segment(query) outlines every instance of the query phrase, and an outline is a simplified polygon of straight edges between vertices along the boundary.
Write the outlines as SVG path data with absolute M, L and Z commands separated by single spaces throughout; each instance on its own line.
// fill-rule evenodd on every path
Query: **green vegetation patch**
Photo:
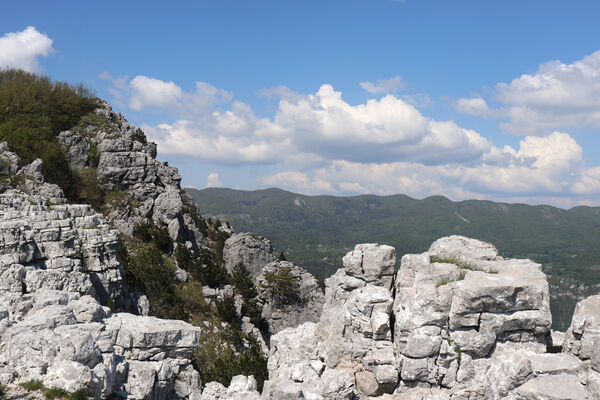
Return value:
M 178 296 L 177 285 L 174 279 L 175 266 L 170 258 L 166 255 L 153 243 L 137 243 L 133 241 L 127 241 L 122 238 L 120 242 L 118 256 L 125 270 L 128 284 L 141 293 L 146 295 L 150 303 L 150 313 L 160 318 L 187 320 L 183 299 Z
M 40 380 L 28 380 L 30 381 L 23 382 L 19 385 L 21 386 L 26 390 L 31 391 L 38 390 L 42 390 L 46 388 Z
M 264 381 L 268 379 L 267 358 L 263 355 L 260 344 L 254 336 L 243 333 L 237 325 L 231 324 L 225 328 L 219 330 L 215 333 L 211 330 L 202 336 L 199 346 L 193 353 L 192 362 L 195 368 L 199 373 L 203 382 L 217 381 L 227 386 L 231 383 L 231 378 L 237 375 L 253 375 L 257 382 L 258 392 L 262 391 Z
M 430 256 L 430 263 L 439 263 L 452 264 L 456 265 L 459 269 L 459 276 L 455 279 L 445 279 L 437 283 L 436 286 L 438 287 L 454 282 L 464 280 L 466 275 L 467 271 L 479 271 L 491 274 L 496 274 L 499 272 L 492 270 L 487 271 L 472 264 L 465 262 L 452 258 L 446 258 L 435 256 Z
M 8 69 L 0 71 L 0 141 L 6 141 L 10 149 L 19 155 L 24 166 L 39 157 L 44 161 L 44 176 L 46 181 L 57 184 L 62 188 L 68 198 L 74 201 L 81 200 L 77 195 L 78 178 L 70 167 L 56 138 L 61 131 L 68 130 L 77 125 L 82 117 L 88 114 L 101 105 L 92 91 L 80 85 L 73 85 L 63 82 L 55 82 L 46 77 L 19 70 Z
M 291 267 L 282 266 L 273 272 L 266 272 L 264 276 L 265 280 L 263 287 L 269 294 L 272 300 L 281 305 L 290 305 L 297 304 L 302 305 L 304 301 L 300 298 L 299 283 L 299 278 L 291 273 Z
M 178 266 L 186 271 L 195 279 L 203 284 L 212 288 L 219 288 L 229 283 L 230 278 L 222 262 L 211 250 L 203 248 L 195 250 L 188 249 L 183 243 L 179 243 L 174 253 Z

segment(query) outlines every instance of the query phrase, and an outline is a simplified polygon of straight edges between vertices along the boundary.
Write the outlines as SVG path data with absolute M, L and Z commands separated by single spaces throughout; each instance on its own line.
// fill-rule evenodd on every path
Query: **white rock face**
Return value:
M 563 351 L 568 354 L 573 354 L 583 361 L 587 371 L 587 379 L 588 385 L 596 396 L 594 399 L 600 398 L 600 295 L 594 295 L 582 301 L 577 304 L 571 324 L 567 332 L 563 347 Z
M 199 400 L 261 400 L 260 394 L 257 391 L 257 383 L 253 376 L 248 377 L 239 375 L 232 378 L 230 385 L 226 387 L 217 382 L 211 382 L 207 384 L 199 397 Z
M 223 257 L 227 271 L 231 273 L 236 265 L 241 262 L 245 265 L 253 279 L 256 280 L 265 265 L 276 260 L 270 240 L 260 235 L 249 233 L 241 233 L 233 235 L 226 240 L 223 251 Z
M 272 337 L 268 381 L 263 392 L 263 399 L 309 398 L 314 399 L 580 399 L 599 399 L 600 373 L 596 362 L 600 339 L 600 296 L 592 297 L 579 304 L 565 343 L 565 353 L 546 353 L 547 346 L 557 348 L 551 343 L 548 285 L 539 265 L 528 260 L 506 260 L 501 258 L 491 244 L 459 236 L 437 240 L 425 254 L 404 256 L 394 280 L 393 249 L 375 245 L 359 245 L 344 258 L 344 268 L 327 280 L 326 300 L 320 321 L 285 329 Z
M 110 308 L 100 304 L 110 304 L 117 309 L 131 309 L 147 313 L 147 300 L 130 292 L 124 281 L 123 271 L 116 255 L 119 233 L 110 227 L 103 216 L 94 212 L 89 205 L 66 204 L 61 189 L 42 182 L 41 161 L 37 160 L 17 172 L 25 177 L 18 181 L 21 188 L 30 193 L 4 185 L 0 193 L 0 383 L 7 384 L 34 379 L 42 381 L 47 387 L 57 387 L 70 392 L 85 388 L 89 395 L 101 398 L 116 397 L 143 399 L 184 399 L 200 396 L 201 384 L 198 374 L 191 366 L 190 357 L 199 340 L 201 329 L 180 321 L 170 321 L 123 313 L 113 314 Z M 0 159 L 19 161 L 0 144 Z M 14 173 L 16 168 L 8 167 L 5 172 Z
M 262 317 L 268 322 L 271 334 L 275 334 L 288 327 L 295 327 L 305 322 L 317 322 L 319 321 L 325 298 L 324 294 L 314 276 L 299 266 L 287 261 L 275 261 L 264 266 L 256 281 L 256 286 L 258 290 L 260 303 L 262 306 Z M 282 268 L 288 270 L 291 277 L 298 284 L 298 294 L 293 301 L 283 304 L 272 297 L 269 291 L 265 289 L 267 283 L 265 277 L 269 274 L 279 274 Z
M 120 191 L 126 195 L 108 214 L 108 219 L 123 233 L 131 235 L 136 224 L 148 220 L 165 224 L 172 239 L 191 243 L 195 247 L 206 247 L 208 243 L 205 237 L 185 210 L 197 211 L 192 198 L 180 189 L 181 177 L 176 168 L 170 166 L 165 162 L 156 161 L 156 143 L 147 143 L 135 126 L 128 123 L 122 115 L 113 112 L 109 104 L 105 104 L 95 112 L 106 121 L 102 126 L 91 125 L 84 128 L 85 132 L 63 131 L 57 137 L 72 168 L 80 170 L 91 165 L 90 151 L 94 148 L 96 153 L 98 180 L 102 187 L 111 191 Z
M 356 246 L 355 250 L 344 257 L 344 267 L 326 281 L 325 303 L 319 323 L 305 323 L 296 328 L 285 329 L 271 338 L 271 353 L 269 359 L 269 383 L 264 386 L 263 397 L 269 399 L 291 398 L 340 399 L 353 399 L 358 394 L 372 396 L 393 392 L 398 382 L 398 374 L 393 348 L 390 320 L 393 302 L 391 294 L 395 261 L 394 248 L 369 244 Z

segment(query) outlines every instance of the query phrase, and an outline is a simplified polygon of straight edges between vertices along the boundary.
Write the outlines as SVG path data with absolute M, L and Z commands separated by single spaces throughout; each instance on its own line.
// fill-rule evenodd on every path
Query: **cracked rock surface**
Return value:
M 359 245 L 344 257 L 344 267 L 326 281 L 326 299 L 320 321 L 285 329 L 272 337 L 269 364 L 269 379 L 263 392 L 263 399 L 296 398 L 329 399 L 600 399 L 599 359 L 600 337 L 600 296 L 592 296 L 578 305 L 561 353 L 548 353 L 547 348 L 560 348 L 561 344 L 551 342 L 566 336 L 550 332 L 551 320 L 547 280 L 539 264 L 526 260 L 502 259 L 491 244 L 460 236 L 451 236 L 437 241 L 423 254 L 402 256 L 400 270 L 394 275 L 394 251 L 387 246 Z

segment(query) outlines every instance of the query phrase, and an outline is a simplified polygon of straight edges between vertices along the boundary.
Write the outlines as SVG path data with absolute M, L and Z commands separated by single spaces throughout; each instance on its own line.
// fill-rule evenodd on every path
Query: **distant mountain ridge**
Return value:
M 396 247 L 399 259 L 403 254 L 423 252 L 438 238 L 454 234 L 460 234 L 493 243 L 504 257 L 529 258 L 544 265 L 544 272 L 550 275 L 556 327 L 561 327 L 571 313 L 576 299 L 598 292 L 600 279 L 600 207 L 579 206 L 567 210 L 545 205 L 508 204 L 482 200 L 469 200 L 454 202 L 442 196 L 433 196 L 419 200 L 401 194 L 388 196 L 363 195 L 348 197 L 322 196 L 308 196 L 274 188 L 254 191 L 245 191 L 222 188 L 208 188 L 202 190 L 186 189 L 198 205 L 201 213 L 229 221 L 237 232 L 255 232 L 270 238 L 276 251 L 284 251 L 287 258 L 302 265 L 322 277 L 327 276 L 341 266 L 341 257 L 357 243 L 372 242 L 384 243 Z

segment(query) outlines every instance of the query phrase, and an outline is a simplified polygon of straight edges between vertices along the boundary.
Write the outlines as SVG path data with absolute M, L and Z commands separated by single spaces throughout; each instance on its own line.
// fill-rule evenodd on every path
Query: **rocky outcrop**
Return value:
M 232 378 L 230 385 L 226 387 L 217 382 L 211 382 L 206 385 L 199 400 L 260 400 L 261 396 L 257 391 L 257 385 L 256 380 L 252 377 L 248 377 L 240 375 Z
M 586 378 L 588 387 L 596 394 L 596 398 L 600 398 L 600 295 L 594 295 L 578 303 L 574 313 L 571 325 L 567 332 L 563 346 L 563 351 L 568 354 L 571 354 L 577 357 L 584 363 L 587 374 Z
M 70 392 L 83 389 L 90 395 L 101 398 L 116 397 L 144 399 L 188 398 L 200 395 L 201 384 L 198 374 L 191 366 L 190 355 L 198 342 L 202 330 L 180 321 L 170 321 L 124 313 L 115 313 L 111 310 L 132 310 L 140 314 L 148 314 L 148 300 L 130 291 L 125 282 L 123 269 L 117 257 L 118 231 L 110 228 L 105 218 L 93 211 L 89 205 L 67 204 L 59 187 L 43 182 L 40 159 L 18 170 L 12 165 L 4 169 L 8 174 L 0 191 L 0 383 L 7 384 L 39 379 L 48 387 L 57 387 Z M 18 162 L 18 158 L 1 145 L 0 159 Z
M 196 208 L 191 198 L 180 187 L 181 178 L 177 169 L 155 159 L 157 154 L 155 143 L 148 143 L 142 131 L 127 122 L 121 114 L 114 113 L 108 104 L 104 104 L 96 113 L 96 120 L 79 130 L 62 132 L 57 136 L 73 169 L 81 169 L 89 167 L 96 168 L 97 178 L 102 187 L 110 192 L 107 217 L 121 232 L 131 235 L 136 224 L 147 220 L 166 225 L 172 239 L 190 243 L 195 247 L 206 247 L 208 243 L 201 226 L 197 224 L 194 215 Z
M 404 256 L 394 279 L 394 249 L 375 245 L 359 245 L 344 258 L 344 268 L 326 280 L 326 300 L 320 321 L 285 329 L 272 337 L 268 379 L 262 398 L 364 399 L 383 395 L 382 399 L 598 399 L 598 369 L 595 365 L 599 333 L 600 297 L 588 299 L 579 305 L 564 346 L 564 353 L 547 353 L 547 349 L 558 346 L 551 341 L 548 284 L 539 264 L 526 260 L 502 259 L 491 244 L 459 236 L 437 240 L 425 254 Z
M 92 297 L 73 292 L 42 289 L 28 294 L 15 290 L 20 285 L 24 286 L 25 275 L 13 274 L 12 291 L 0 292 L 4 312 L 0 330 L 3 350 L 0 354 L 0 382 L 5 383 L 16 381 L 40 380 L 48 387 L 57 387 L 70 392 L 83 389 L 95 397 L 107 398 L 111 395 L 128 396 L 138 399 L 170 397 L 174 391 L 184 394 L 200 391 L 200 381 L 197 373 L 192 369 L 189 358 L 199 339 L 200 329 L 180 321 L 167 321 L 128 314 L 111 314 L 109 307 L 103 307 Z
M 394 354 L 390 323 L 393 301 L 391 290 L 396 259 L 393 247 L 370 244 L 358 246 L 344 257 L 344 268 L 326 280 L 325 302 L 320 320 L 317 324 L 306 323 L 296 328 L 287 328 L 271 338 L 271 351 L 269 359 L 269 382 L 263 394 L 267 399 L 290 398 L 302 396 L 309 398 L 352 399 L 358 393 L 371 396 L 393 391 L 398 383 L 398 373 Z
M 110 228 L 105 218 L 96 212 L 88 205 L 67 204 L 61 189 L 56 185 L 45 183 L 41 174 L 42 162 L 38 159 L 7 178 L 17 182 L 17 188 L 5 187 L 0 196 L 0 264 L 24 275 L 25 293 L 41 289 L 64 290 L 94 296 L 104 304 L 112 304 L 116 309 L 141 311 L 146 301 L 130 291 L 124 281 L 124 273 L 116 254 L 119 240 L 118 232 Z M 5 146 L 0 145 L 4 150 L 0 155 L 18 163 L 18 157 L 7 150 Z
M 249 270 L 252 279 L 256 280 L 264 266 L 271 262 L 276 260 L 270 240 L 262 236 L 251 233 L 240 233 L 233 235 L 226 240 L 223 252 L 223 257 L 227 271 L 231 273 L 236 265 L 241 262 Z
M 264 266 L 256 281 L 256 286 L 259 293 L 259 303 L 262 308 L 262 317 L 268 322 L 270 333 L 275 334 L 288 327 L 295 327 L 305 322 L 315 322 L 319 321 L 325 298 L 323 292 L 314 276 L 299 266 L 287 261 L 275 261 Z M 284 274 L 289 280 L 292 290 L 287 295 L 288 301 L 282 301 L 273 295 L 269 289 L 270 284 L 268 277 L 275 278 Z

